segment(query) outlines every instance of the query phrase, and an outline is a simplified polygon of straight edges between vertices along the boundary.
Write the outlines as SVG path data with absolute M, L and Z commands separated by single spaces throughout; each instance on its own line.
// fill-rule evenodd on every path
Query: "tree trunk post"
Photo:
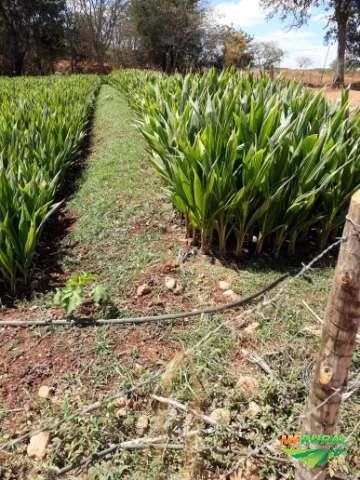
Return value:
M 360 316 L 360 189 L 353 195 L 343 234 L 344 241 L 341 245 L 334 280 L 334 284 L 328 300 L 323 329 L 320 353 L 315 370 L 306 410 L 307 415 L 303 425 L 303 433 L 310 435 L 334 435 L 342 399 L 342 395 L 346 386 L 358 329 Z M 323 480 L 328 478 L 328 469 L 326 464 L 319 468 L 311 469 L 299 464 L 296 477 L 297 480 Z
M 338 42 L 337 57 L 337 61 L 336 72 L 334 77 L 333 84 L 336 87 L 343 87 L 345 79 L 345 60 L 346 44 L 347 28 L 347 24 L 348 18 L 341 17 L 341 20 L 337 20 L 338 28 Z

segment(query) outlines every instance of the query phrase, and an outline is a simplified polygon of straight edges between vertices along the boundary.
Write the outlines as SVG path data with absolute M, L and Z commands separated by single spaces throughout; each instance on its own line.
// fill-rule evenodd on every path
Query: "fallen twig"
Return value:
M 202 419 L 205 423 L 210 425 L 213 426 L 219 426 L 218 422 L 206 415 L 196 411 L 196 410 L 192 409 L 176 400 L 168 398 L 153 394 L 151 397 L 153 399 L 160 403 L 166 404 L 173 407 L 174 408 L 181 411 L 190 413 L 197 417 Z
M 313 316 L 320 324 L 323 324 L 323 321 L 319 315 L 309 306 L 305 300 L 302 301 L 303 304 Z
M 169 439 L 168 435 L 162 435 L 157 437 L 143 437 L 122 442 L 111 446 L 103 450 L 94 453 L 82 459 L 54 472 L 55 476 L 61 476 L 70 471 L 91 463 L 95 460 L 103 458 L 113 453 L 118 450 L 141 450 L 147 448 L 171 448 L 171 444 L 167 443 Z M 182 438 L 187 438 L 199 435 L 201 433 L 199 429 L 181 434 Z M 178 445 L 175 444 L 175 448 L 178 449 Z
M 241 351 L 242 353 L 250 363 L 252 363 L 257 366 L 269 375 L 273 375 L 273 373 L 270 367 L 265 361 L 262 357 L 255 353 L 249 352 L 247 350 L 243 349 Z

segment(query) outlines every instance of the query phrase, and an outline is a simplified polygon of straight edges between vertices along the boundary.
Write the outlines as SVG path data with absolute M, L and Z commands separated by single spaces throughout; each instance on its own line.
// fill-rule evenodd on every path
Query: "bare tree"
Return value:
M 72 0 L 68 2 L 68 8 L 70 12 L 76 20 L 79 29 L 87 32 L 89 37 L 90 45 L 96 60 L 99 65 L 103 65 L 105 61 L 107 52 L 114 40 L 115 32 L 123 12 L 127 4 L 127 0 Z
M 297 58 L 296 61 L 297 64 L 300 69 L 306 69 L 312 66 L 313 62 L 313 60 L 309 57 L 305 56 L 301 56 Z
M 253 61 L 255 66 L 265 70 L 269 70 L 273 69 L 280 64 L 285 52 L 280 48 L 273 42 L 254 42 L 251 48 L 251 53 L 253 57 Z

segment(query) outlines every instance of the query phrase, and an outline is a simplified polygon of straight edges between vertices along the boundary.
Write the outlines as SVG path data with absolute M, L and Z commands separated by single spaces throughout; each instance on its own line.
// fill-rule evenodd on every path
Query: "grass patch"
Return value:
M 159 230 L 155 222 L 168 207 L 164 200 L 160 184 L 155 178 L 147 162 L 143 141 L 134 124 L 134 117 L 123 96 L 111 87 L 105 85 L 100 92 L 94 125 L 92 152 L 89 161 L 89 167 L 77 194 L 69 205 L 70 209 L 78 219 L 74 229 L 67 239 L 69 245 L 77 243 L 83 251 L 83 255 L 76 247 L 69 256 L 65 258 L 64 265 L 70 271 L 85 269 L 98 274 L 100 279 L 107 282 L 111 289 L 112 295 L 119 298 L 130 294 L 134 281 L 145 266 L 159 257 L 159 251 L 149 247 L 159 236 Z

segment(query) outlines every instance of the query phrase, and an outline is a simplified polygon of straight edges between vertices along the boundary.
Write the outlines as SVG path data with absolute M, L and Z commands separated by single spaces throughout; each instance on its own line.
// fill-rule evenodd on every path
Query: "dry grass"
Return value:
M 341 91 L 336 89 L 326 88 L 325 93 L 327 97 L 331 102 L 335 102 L 339 99 L 341 95 Z M 360 107 L 360 91 L 352 90 L 351 89 L 350 94 L 349 101 L 351 106 L 354 107 Z
M 279 69 L 278 76 L 298 81 L 305 84 L 310 87 L 318 89 L 323 88 L 328 99 L 332 102 L 336 102 L 341 96 L 341 90 L 331 88 L 333 75 L 332 71 L 323 72 L 319 70 L 308 70 L 284 69 Z M 347 86 L 351 85 L 356 86 L 357 89 L 351 89 L 350 94 L 350 105 L 353 107 L 360 107 L 360 72 L 349 72 L 346 74 L 345 81 Z
M 333 76 L 333 72 L 331 70 L 327 71 L 323 71 L 315 69 L 304 70 L 296 69 L 290 69 L 280 68 L 277 74 L 281 76 L 286 78 L 295 80 L 316 87 L 322 87 L 326 86 L 330 87 L 332 83 Z M 355 84 L 353 83 L 360 84 L 360 72 L 355 71 L 353 72 L 347 72 L 345 78 L 346 85 Z

